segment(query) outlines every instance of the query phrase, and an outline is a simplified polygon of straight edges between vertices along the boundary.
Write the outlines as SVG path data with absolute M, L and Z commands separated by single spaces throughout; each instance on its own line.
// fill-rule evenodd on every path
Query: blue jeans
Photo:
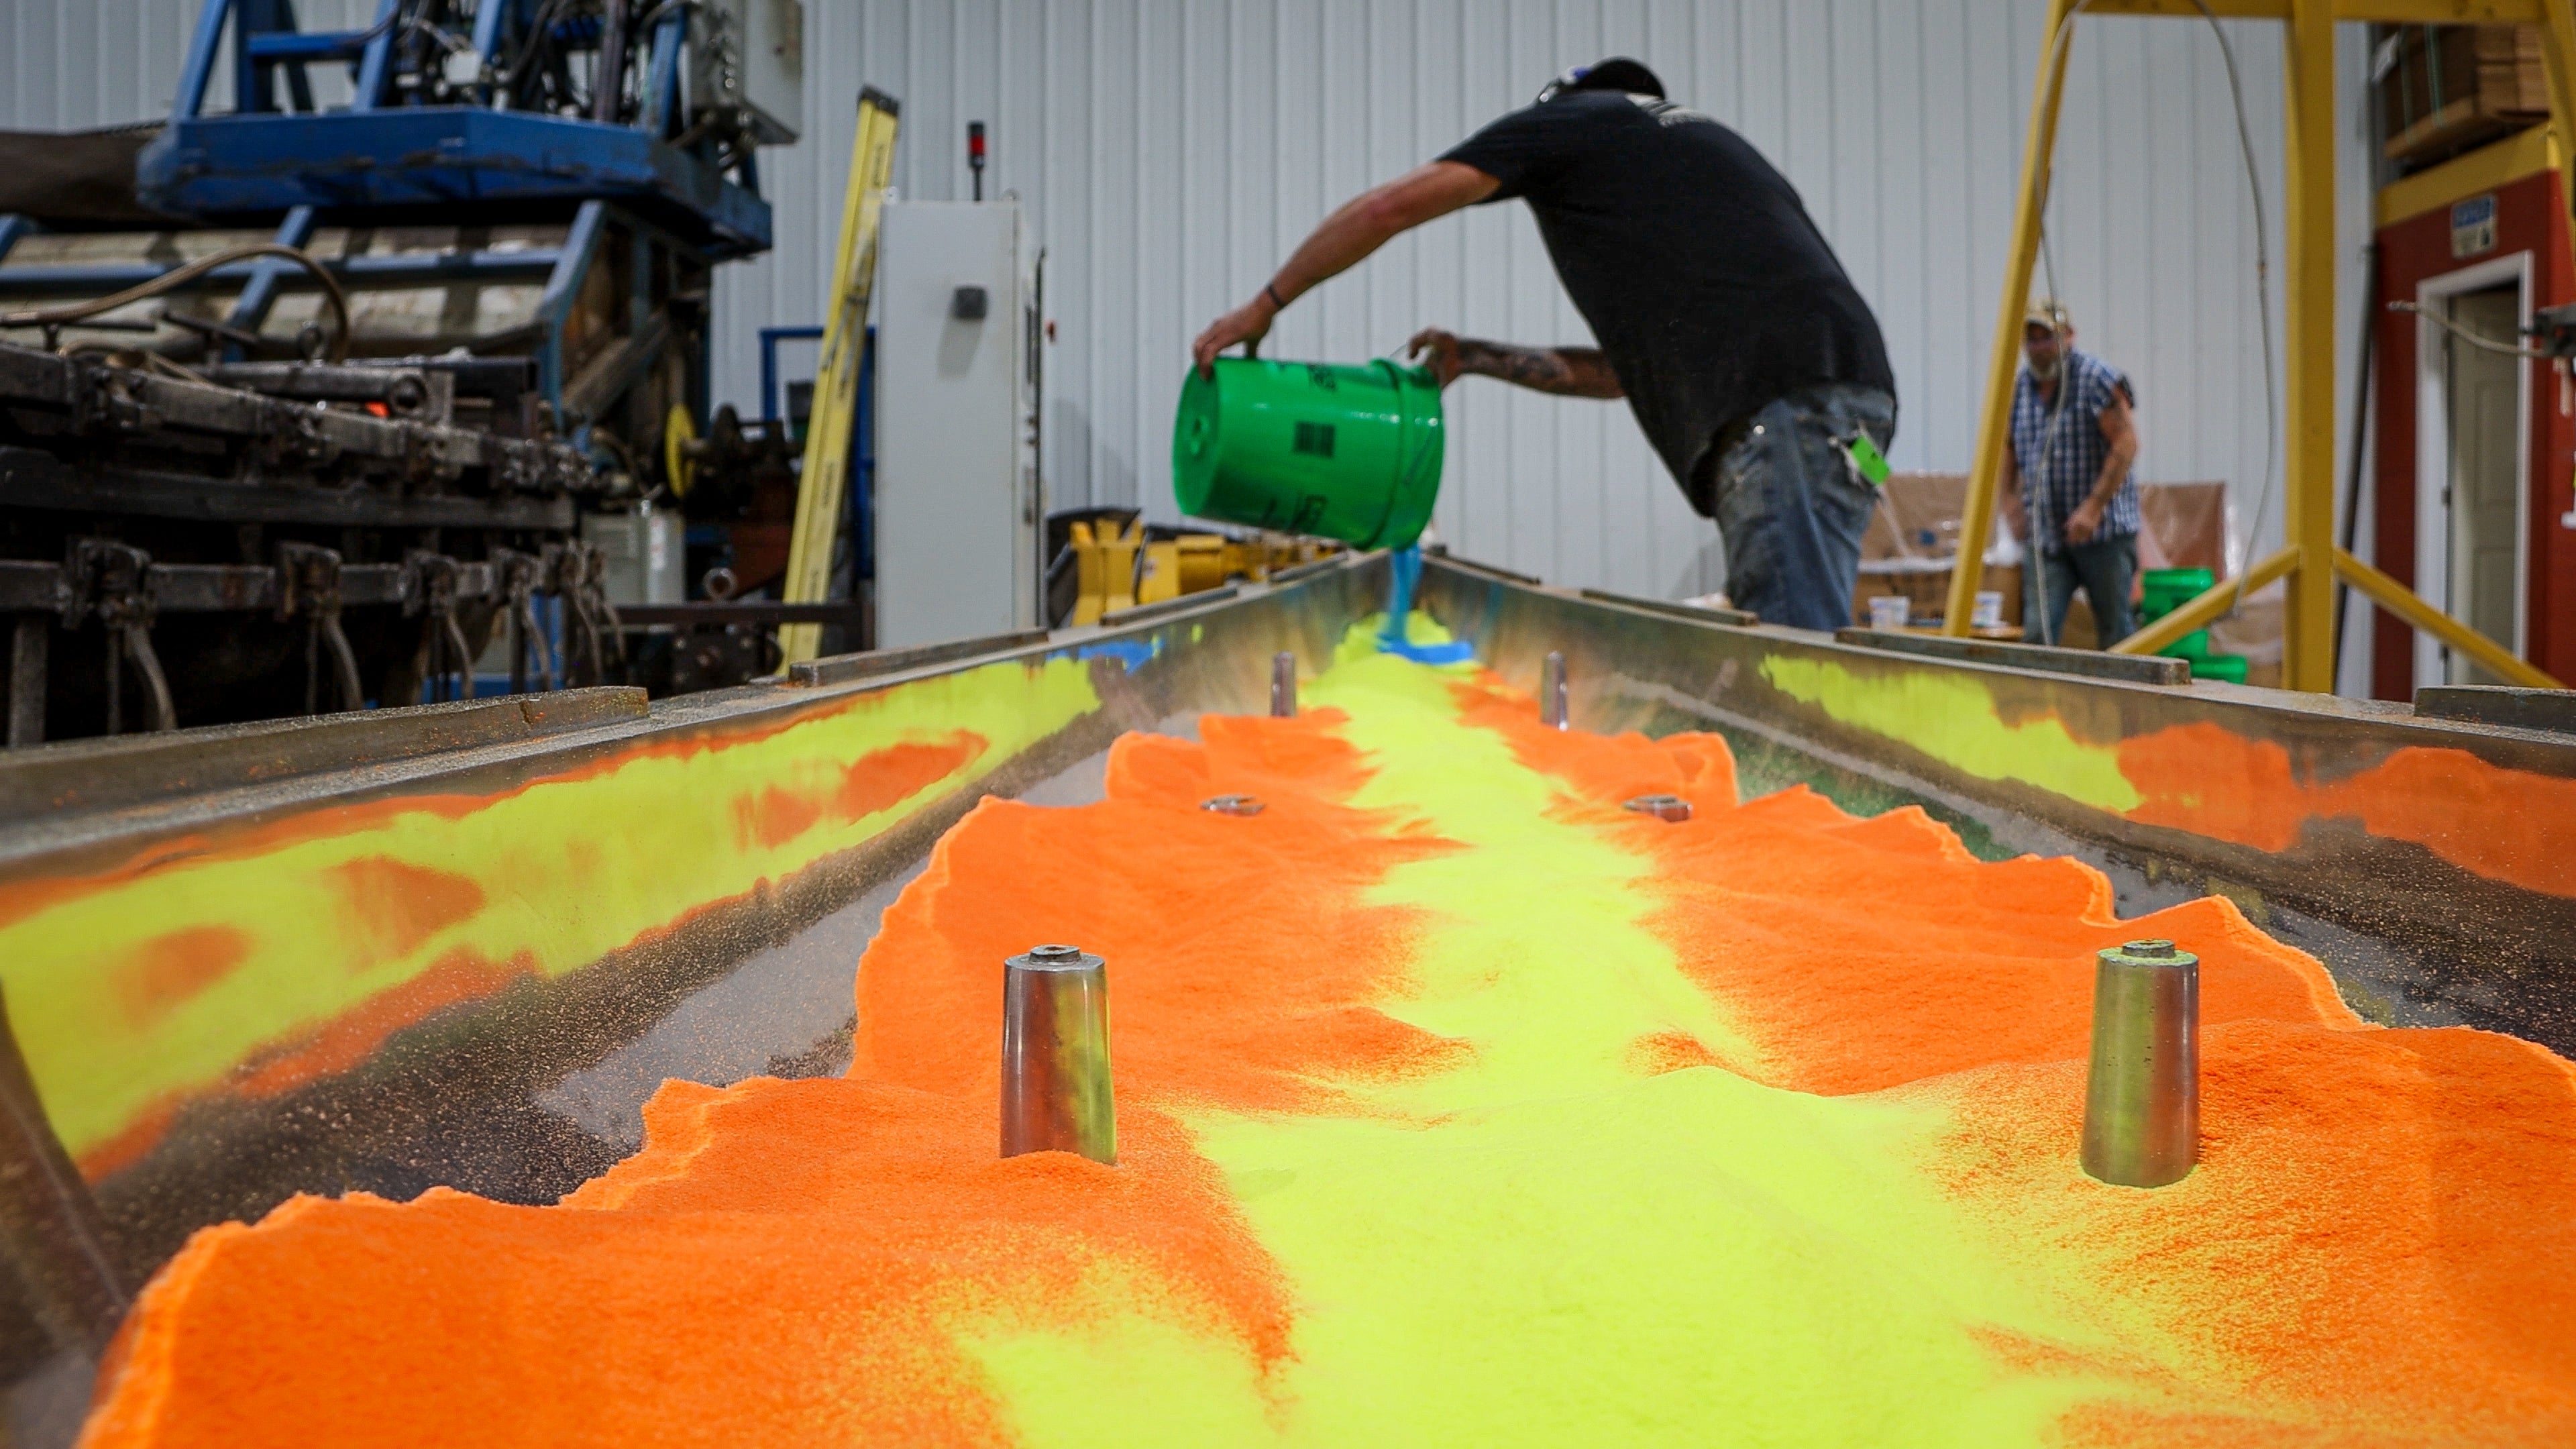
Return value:
M 1877 504 L 1877 491 L 1858 476 L 1845 451 L 1851 437 L 1866 431 L 1883 454 L 1894 436 L 1896 400 L 1878 389 L 1835 384 L 1808 388 L 1771 402 L 1721 439 L 1714 467 L 1713 515 L 1721 532 L 1728 565 L 1726 592 L 1735 606 L 1753 612 L 1764 622 L 1826 631 L 1849 625 L 1863 533 Z
M 2031 551 L 2025 558 L 2025 639 L 2030 642 L 2059 643 L 2074 590 L 2081 583 L 2095 617 L 2098 647 L 2106 648 L 2134 631 L 2129 595 L 2137 564 L 2137 539 L 2133 533 L 2071 546 L 2060 552 Z M 2042 613 L 2043 583 L 2047 608 Z

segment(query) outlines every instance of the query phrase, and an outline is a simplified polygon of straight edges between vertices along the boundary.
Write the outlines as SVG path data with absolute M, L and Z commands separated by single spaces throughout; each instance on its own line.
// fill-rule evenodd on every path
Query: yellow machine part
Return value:
M 1214 589 L 1224 584 L 1230 575 L 1228 541 L 1220 534 L 1181 535 L 1172 545 L 1179 593 L 1186 594 Z
M 1227 539 L 1220 535 L 1196 534 L 1146 544 L 1141 555 L 1135 596 L 1140 605 L 1219 588 L 1231 575 L 1251 576 L 1251 570 L 1229 571 L 1233 560 Z
M 1271 550 L 1266 541 L 1243 541 L 1227 539 L 1223 543 L 1223 570 L 1220 578 L 1264 578 L 1272 567 Z
M 1077 626 L 1097 623 L 1102 614 L 1135 606 L 1138 555 L 1143 546 L 1143 525 L 1131 522 L 1123 531 L 1096 533 L 1091 523 L 1077 522 L 1071 526 L 1070 542 L 1076 554 L 1079 594 L 1071 622 Z
M 1075 625 L 1095 624 L 1103 614 L 1215 589 L 1234 579 L 1265 579 L 1274 571 L 1306 563 L 1339 551 L 1338 544 L 1269 533 L 1248 541 L 1217 534 L 1186 534 L 1170 540 L 1146 542 L 1141 523 L 1131 523 L 1122 530 L 1079 521 L 1071 526 L 1070 546 L 1076 556 L 1080 592 L 1070 622 Z
M 1139 556 L 1135 593 L 1136 602 L 1141 605 L 1161 602 L 1177 597 L 1185 591 L 1182 587 L 1180 543 L 1167 540 L 1146 543 Z
M 1266 533 L 1254 540 L 1229 543 L 1227 577 L 1265 578 L 1272 572 L 1305 564 L 1344 551 L 1340 544 L 1309 537 L 1272 533 Z
M 693 486 L 697 465 L 689 446 L 697 439 L 693 420 L 685 405 L 674 404 L 666 416 L 664 447 L 665 475 L 674 496 L 685 498 Z

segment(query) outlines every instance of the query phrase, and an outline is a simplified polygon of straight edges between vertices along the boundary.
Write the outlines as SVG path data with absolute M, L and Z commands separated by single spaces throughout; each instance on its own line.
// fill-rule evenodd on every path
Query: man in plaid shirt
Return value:
M 2131 466 L 2138 450 L 2128 380 L 2105 362 L 2074 347 L 2075 330 L 2063 306 L 2045 301 L 2033 305 L 2025 318 L 2025 368 L 2016 381 L 2001 494 L 2008 526 L 2030 546 L 2025 568 L 2025 638 L 2058 644 L 2075 587 L 2082 585 L 2096 621 L 2098 643 L 2105 648 L 2133 631 L 2129 592 L 2136 572 L 2140 509 Z

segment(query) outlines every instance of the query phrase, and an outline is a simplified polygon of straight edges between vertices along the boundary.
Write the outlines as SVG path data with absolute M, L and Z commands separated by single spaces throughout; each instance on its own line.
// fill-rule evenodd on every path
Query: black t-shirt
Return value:
M 1879 327 L 1788 182 L 1741 136 L 1707 116 L 1649 96 L 1576 91 L 1504 116 L 1440 158 L 1469 165 L 1501 182 L 1492 199 L 1528 199 L 1562 282 L 1593 332 L 1647 436 L 1703 514 L 1713 505 L 1693 488 L 1702 457 L 1723 430 L 1791 391 L 1824 382 L 1895 389 Z

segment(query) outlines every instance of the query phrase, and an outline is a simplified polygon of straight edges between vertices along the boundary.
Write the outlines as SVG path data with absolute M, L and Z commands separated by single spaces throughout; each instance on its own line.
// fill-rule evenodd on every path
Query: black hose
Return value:
M 215 270 L 238 261 L 271 255 L 295 262 L 316 277 L 332 309 L 336 325 L 329 361 L 335 365 L 345 361 L 351 340 L 351 320 L 347 296 L 338 279 L 307 252 L 274 241 L 230 248 L 192 262 L 118 293 L 58 308 L 0 313 L 0 327 L 36 327 L 58 329 L 182 287 Z
M 514 108 L 521 105 L 520 86 L 532 67 L 541 59 L 548 43 L 553 25 L 567 6 L 567 0 L 543 0 L 524 36 L 519 52 L 499 81 L 499 87 Z

